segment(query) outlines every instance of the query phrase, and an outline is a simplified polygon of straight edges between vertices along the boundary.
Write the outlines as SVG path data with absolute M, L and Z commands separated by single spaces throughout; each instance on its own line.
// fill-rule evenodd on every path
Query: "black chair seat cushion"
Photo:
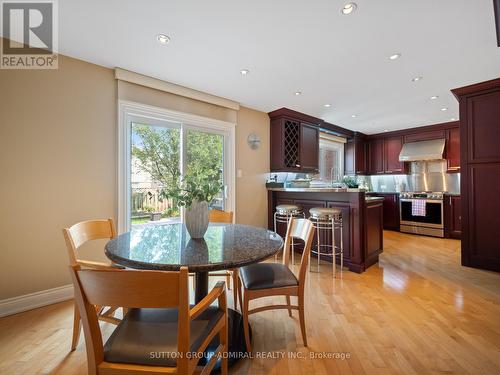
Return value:
M 266 289 L 298 285 L 298 280 L 289 268 L 283 264 L 277 263 L 258 263 L 240 268 L 240 274 L 243 284 L 246 288 L 251 290 Z
M 104 360 L 108 362 L 156 366 L 176 367 L 176 355 L 178 351 L 178 308 L 167 309 L 135 308 L 129 310 L 125 318 L 121 321 L 104 346 Z M 204 340 L 223 315 L 223 310 L 211 306 L 190 324 L 190 352 L 196 352 Z

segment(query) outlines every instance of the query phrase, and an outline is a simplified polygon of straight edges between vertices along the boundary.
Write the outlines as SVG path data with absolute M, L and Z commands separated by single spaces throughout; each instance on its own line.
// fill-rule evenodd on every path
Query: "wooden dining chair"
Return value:
M 85 267 L 96 269 L 108 269 L 112 267 L 121 267 L 111 263 L 106 263 L 80 259 L 78 255 L 78 249 L 84 244 L 92 240 L 103 239 L 111 239 L 117 236 L 114 223 L 112 219 L 106 220 L 91 220 L 80 222 L 68 228 L 63 228 L 63 234 L 66 242 L 70 265 L 78 265 Z M 97 305 L 96 311 L 100 320 L 115 324 L 119 323 L 120 320 L 114 317 L 114 314 L 117 309 L 116 307 L 108 307 Z M 74 317 L 71 350 L 74 351 L 78 343 L 81 327 L 81 321 L 78 309 L 75 304 L 74 313 Z
M 209 276 L 225 276 L 228 289 L 231 289 L 231 278 L 232 280 L 233 298 L 234 308 L 237 309 L 237 305 L 238 299 L 237 295 L 238 275 L 238 269 L 234 268 L 223 272 L 215 272 L 209 273 Z M 233 223 L 233 212 L 214 209 L 209 210 L 209 222 L 216 223 Z
M 184 375 L 199 372 L 208 375 L 220 357 L 221 359 L 221 373 L 226 375 L 228 370 L 228 329 L 225 285 L 224 281 L 218 282 L 208 295 L 192 308 L 189 303 L 188 268 L 182 267 L 179 272 L 108 269 L 81 269 L 81 265 L 72 265 L 70 270 L 75 290 L 75 298 L 82 317 L 86 346 L 89 375 L 117 375 L 174 373 Z M 104 345 L 94 305 L 115 305 L 128 307 L 128 311 Z M 198 367 L 199 358 L 204 358 L 204 351 L 217 335 L 220 343 L 204 367 Z M 219 306 L 210 306 L 217 300 Z
M 297 218 L 292 218 L 289 223 L 286 235 L 282 263 L 258 263 L 240 268 L 238 291 L 242 308 L 245 339 L 248 351 L 251 351 L 248 318 L 250 314 L 268 310 L 281 309 L 287 309 L 290 317 L 292 316 L 292 309 L 298 310 L 301 329 L 304 346 L 307 346 L 307 341 L 305 325 L 304 300 L 304 292 L 306 277 L 314 231 L 313 223 L 307 219 Z M 289 257 L 291 244 L 295 239 L 304 241 L 304 248 L 301 259 L 298 279 L 289 268 Z M 269 305 L 249 310 L 249 301 L 268 296 L 286 296 L 286 305 Z M 298 306 L 291 305 L 290 296 L 298 296 Z M 241 295 L 241 286 L 243 286 L 243 299 Z

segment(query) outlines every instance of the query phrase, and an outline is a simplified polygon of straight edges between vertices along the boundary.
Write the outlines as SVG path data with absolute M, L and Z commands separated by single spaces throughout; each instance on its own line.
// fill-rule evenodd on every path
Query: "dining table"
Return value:
M 187 267 L 190 273 L 195 273 L 195 285 L 194 302 L 198 303 L 208 294 L 209 280 L 209 272 L 233 269 L 260 262 L 275 255 L 283 246 L 283 238 L 275 232 L 266 229 L 248 225 L 234 224 L 210 223 L 204 237 L 200 239 L 191 238 L 184 223 L 178 223 L 133 225 L 130 231 L 123 233 L 112 239 L 105 246 L 105 254 L 114 263 L 129 268 L 146 270 L 179 271 L 181 267 Z M 246 356 L 247 351 L 243 331 L 243 322 L 242 315 L 236 310 L 228 308 L 228 329 L 229 365 Z M 218 337 L 209 346 L 205 352 L 209 352 L 218 345 Z

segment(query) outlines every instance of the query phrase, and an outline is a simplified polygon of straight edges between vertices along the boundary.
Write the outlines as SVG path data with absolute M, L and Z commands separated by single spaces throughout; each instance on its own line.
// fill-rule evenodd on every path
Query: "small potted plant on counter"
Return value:
M 207 230 L 209 222 L 209 213 L 208 211 L 209 205 L 217 194 L 222 191 L 223 185 L 221 181 L 220 174 L 207 172 L 203 173 L 201 172 L 195 174 L 187 175 L 183 178 L 179 185 L 163 189 L 160 194 L 161 199 L 169 198 L 176 202 L 179 207 L 184 207 L 184 221 L 191 238 L 196 239 L 202 238 Z
M 349 188 L 358 188 L 359 186 L 359 184 L 356 178 L 352 176 L 344 176 L 343 181 L 344 184 Z

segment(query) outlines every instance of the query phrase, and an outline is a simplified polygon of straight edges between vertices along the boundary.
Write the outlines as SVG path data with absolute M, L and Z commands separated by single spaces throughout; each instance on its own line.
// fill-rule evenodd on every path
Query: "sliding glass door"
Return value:
M 128 230 L 131 226 L 163 224 L 182 221 L 182 213 L 174 200 L 164 197 L 162 193 L 172 187 L 180 184 L 184 175 L 208 176 L 219 179 L 224 187 L 209 205 L 213 208 L 222 209 L 231 209 L 229 193 L 232 192 L 230 166 L 235 164 L 230 158 L 231 153 L 226 151 L 231 147 L 231 132 L 223 129 L 211 128 L 202 124 L 195 124 L 133 114 L 126 117 L 124 139 L 126 152 L 126 163 L 121 163 L 126 169 L 126 179 L 122 179 L 127 186 L 122 190 L 126 195 L 126 201 L 121 202 L 126 208 L 118 210 L 123 214 L 120 230 Z
M 224 170 L 224 135 L 217 133 L 199 130 L 192 128 L 188 128 L 185 132 L 186 137 L 185 146 L 185 161 L 184 174 L 189 175 L 199 175 L 212 176 L 220 180 L 221 184 L 225 187 Z M 225 195 L 223 190 L 210 203 L 210 207 L 222 210 L 225 208 Z
M 144 119 L 141 123 L 131 122 L 130 153 L 130 215 L 129 220 L 131 225 L 168 220 L 179 220 L 179 210 L 171 199 L 162 199 L 161 192 L 180 183 L 181 175 L 181 124 L 163 123 L 155 125 Z

